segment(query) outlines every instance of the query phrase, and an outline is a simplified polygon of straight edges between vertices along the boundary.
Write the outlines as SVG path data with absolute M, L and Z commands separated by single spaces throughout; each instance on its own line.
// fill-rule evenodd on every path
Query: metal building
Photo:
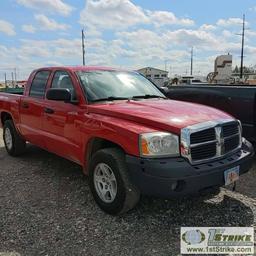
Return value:
M 168 78 L 168 72 L 166 71 L 151 67 L 147 67 L 137 70 L 137 71 L 153 82 L 159 87 L 163 87 L 165 83 L 167 83 L 169 79 Z

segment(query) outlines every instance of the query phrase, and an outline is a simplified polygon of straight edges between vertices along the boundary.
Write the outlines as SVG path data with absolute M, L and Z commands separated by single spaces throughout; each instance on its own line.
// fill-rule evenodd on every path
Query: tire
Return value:
M 10 156 L 18 156 L 24 153 L 25 152 L 26 144 L 26 143 L 21 137 L 17 131 L 14 125 L 12 120 L 7 120 L 4 122 L 3 133 L 3 138 L 6 150 Z
M 126 212 L 135 207 L 138 202 L 140 198 L 140 193 L 138 189 L 131 183 L 128 174 L 128 170 L 125 161 L 125 155 L 120 149 L 116 148 L 107 148 L 98 151 L 94 154 L 90 162 L 89 167 L 89 183 L 92 194 L 96 202 L 101 209 L 107 213 L 113 215 L 118 215 Z M 112 190 L 112 193 L 108 192 L 105 195 L 100 193 L 101 189 L 105 186 L 101 179 L 106 178 L 105 182 L 109 182 L 109 189 Z M 101 176 L 102 169 L 106 170 L 102 174 L 107 170 L 108 176 Z M 107 177 L 111 177 L 110 179 Z

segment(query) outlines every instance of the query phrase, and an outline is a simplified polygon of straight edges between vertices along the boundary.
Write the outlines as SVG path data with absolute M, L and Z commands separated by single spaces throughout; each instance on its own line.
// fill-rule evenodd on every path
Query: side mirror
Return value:
M 46 97 L 48 100 L 63 101 L 67 103 L 71 102 L 71 91 L 70 93 L 69 89 L 57 88 L 51 88 L 53 89 L 49 89 L 46 94 Z
M 166 87 L 158 87 L 158 88 L 166 97 L 167 91 L 168 93 L 168 88 Z

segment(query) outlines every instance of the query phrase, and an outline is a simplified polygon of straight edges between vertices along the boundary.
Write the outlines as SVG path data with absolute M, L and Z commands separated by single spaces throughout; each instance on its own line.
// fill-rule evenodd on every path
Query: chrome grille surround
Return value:
M 242 131 L 241 124 L 239 120 L 231 119 L 221 119 L 217 120 L 205 122 L 186 127 L 181 130 L 181 147 L 180 151 L 182 156 L 188 159 L 190 163 L 194 165 L 206 162 L 212 160 L 218 159 L 230 154 L 238 150 L 242 145 Z M 193 160 L 192 154 L 191 153 L 191 149 L 201 146 L 213 144 L 214 142 L 216 145 L 216 154 L 214 151 L 214 156 L 197 160 Z M 192 144 L 190 139 L 192 134 L 200 132 L 211 128 L 215 130 L 215 138 L 214 140 L 199 142 L 195 144 Z M 225 153 L 225 141 L 236 136 L 239 140 L 238 146 L 235 148 Z M 223 132 L 223 125 L 237 125 L 238 129 L 237 130 L 238 132 L 229 136 L 224 137 Z

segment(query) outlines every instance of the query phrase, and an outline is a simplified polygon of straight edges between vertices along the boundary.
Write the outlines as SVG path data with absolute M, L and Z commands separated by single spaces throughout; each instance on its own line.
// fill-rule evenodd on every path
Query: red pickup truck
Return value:
M 138 73 L 101 67 L 52 67 L 35 70 L 30 76 L 23 95 L 0 93 L 0 108 L 1 122 L 6 150 L 11 156 L 17 156 L 24 152 L 27 142 L 34 144 L 46 150 L 80 164 L 83 168 L 85 174 L 89 175 L 89 184 L 96 203 L 106 212 L 112 214 L 119 214 L 127 211 L 135 206 L 139 199 L 141 194 L 156 196 L 168 197 L 189 195 L 235 182 L 240 176 L 251 168 L 254 152 L 251 144 L 241 136 L 241 123 L 224 112 L 206 106 L 167 99 L 156 86 Z

